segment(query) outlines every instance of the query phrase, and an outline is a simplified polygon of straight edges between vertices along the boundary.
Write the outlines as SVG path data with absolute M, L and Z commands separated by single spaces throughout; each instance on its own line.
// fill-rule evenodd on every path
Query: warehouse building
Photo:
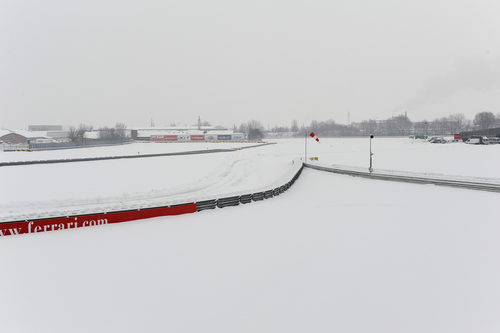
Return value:
M 133 139 L 157 142 L 184 142 L 215 141 L 241 141 L 246 140 L 245 134 L 226 129 L 214 127 L 166 127 L 162 128 L 136 128 L 131 131 Z
M 48 137 L 46 132 L 41 131 L 37 131 L 15 130 L 16 131 L 8 130 L 0 130 L 0 142 L 7 144 L 27 144 L 31 142 L 47 142 L 53 140 L 49 137 Z

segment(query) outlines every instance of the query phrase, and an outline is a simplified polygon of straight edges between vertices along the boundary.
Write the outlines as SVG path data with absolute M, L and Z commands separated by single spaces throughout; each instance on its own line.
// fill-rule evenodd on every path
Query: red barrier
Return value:
M 144 209 L 96 214 L 44 219 L 12 222 L 4 222 L 0 223 L 0 237 L 4 236 L 28 233 L 34 233 L 59 230 L 79 228 L 83 227 L 125 222 L 141 219 L 145 219 L 154 217 L 192 213 L 196 212 L 196 204 L 186 204 L 184 205 Z

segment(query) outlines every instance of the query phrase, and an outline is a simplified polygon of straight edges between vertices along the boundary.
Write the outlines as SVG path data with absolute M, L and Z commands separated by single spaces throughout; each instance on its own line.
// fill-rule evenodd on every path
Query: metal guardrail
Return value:
M 181 152 L 164 153 L 156 154 L 129 155 L 113 156 L 95 157 L 83 158 L 61 159 L 46 160 L 28 161 L 2 162 L 0 163 L 0 167 L 9 166 L 29 165 L 42 164 L 70 163 L 75 162 L 101 161 L 102 160 L 130 159 L 142 158 L 155 157 L 174 156 L 185 155 L 191 155 L 213 153 L 233 152 L 236 149 L 233 148 L 229 149 L 220 149 L 200 150 Z M 238 148 L 239 149 L 245 149 L 254 148 L 267 145 L 274 144 L 276 143 L 265 143 L 261 144 Z
M 494 192 L 500 192 L 500 184 L 480 182 L 465 181 L 449 179 L 443 179 L 426 177 L 395 175 L 373 172 L 373 173 L 354 170 L 344 169 L 336 167 L 330 167 L 322 166 L 306 163 L 304 163 L 304 167 L 318 170 L 347 175 L 372 179 L 402 182 L 422 184 L 430 184 L 442 186 L 454 187 Z

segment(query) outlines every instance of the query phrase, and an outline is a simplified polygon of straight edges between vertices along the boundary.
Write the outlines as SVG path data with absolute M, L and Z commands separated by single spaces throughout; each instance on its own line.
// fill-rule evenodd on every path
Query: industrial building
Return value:
M 236 132 L 227 129 L 208 126 L 202 127 L 167 127 L 157 128 L 153 127 L 149 128 L 140 128 L 132 129 L 131 133 L 132 139 L 157 142 L 171 142 L 202 141 L 241 141 L 246 139 L 245 134 Z
M 8 130 L 2 129 L 0 132 L 0 143 L 13 144 L 27 144 L 31 142 L 49 142 L 53 140 L 53 139 L 47 136 L 47 132 L 41 131 L 12 130 Z

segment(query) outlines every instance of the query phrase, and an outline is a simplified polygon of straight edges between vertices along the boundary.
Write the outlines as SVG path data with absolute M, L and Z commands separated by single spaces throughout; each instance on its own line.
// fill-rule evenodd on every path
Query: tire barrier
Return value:
M 196 203 L 197 211 L 200 211 L 210 209 L 215 209 L 217 206 L 217 200 L 206 200 L 204 201 L 200 201 Z
M 0 222 L 0 236 L 18 235 L 28 233 L 28 234 L 41 232 L 80 228 L 84 227 L 118 223 L 164 216 L 185 214 L 199 212 L 205 210 L 235 206 L 242 204 L 247 204 L 253 201 L 261 201 L 281 194 L 290 188 L 299 177 L 304 167 L 302 164 L 298 171 L 294 174 L 293 178 L 286 183 L 273 189 L 252 193 L 234 195 L 220 198 L 166 206 L 124 210 L 107 212 L 43 218 L 18 220 L 10 222 Z
M 268 190 L 270 191 L 266 191 L 263 193 L 264 199 L 268 199 L 273 197 L 274 196 L 273 191 L 274 190 Z
M 442 178 L 435 178 L 422 176 L 402 175 L 374 172 L 368 172 L 336 167 L 323 166 L 304 163 L 304 167 L 318 170 L 347 175 L 372 179 L 402 182 L 422 184 L 430 184 L 442 186 L 455 187 L 476 190 L 495 192 L 500 192 L 500 184 L 470 181 L 464 180 L 458 180 Z
M 69 163 L 76 162 L 103 161 L 101 160 L 131 159 L 142 158 L 159 157 L 172 156 L 189 155 L 193 155 L 215 153 L 222 153 L 233 152 L 236 150 L 233 148 L 229 149 L 221 149 L 199 150 L 182 152 L 178 152 L 155 154 L 129 155 L 99 157 L 64 159 L 43 160 L 31 161 L 2 162 L 1 161 L 0 167 L 11 166 L 43 164 Z M 255 148 L 268 145 L 274 144 L 276 143 L 264 143 L 260 144 L 244 147 L 239 148 L 241 149 L 246 149 Z
M 246 194 L 248 195 L 242 195 L 240 198 L 240 203 L 242 204 L 246 204 L 251 202 L 252 200 L 252 195 L 250 194 Z
M 214 209 L 215 207 L 222 208 L 230 206 L 236 206 L 240 204 L 245 204 L 249 203 L 253 201 L 261 201 L 267 199 L 272 198 L 279 195 L 283 193 L 291 187 L 298 178 L 303 170 L 303 166 L 302 165 L 298 171 L 295 174 L 292 179 L 285 184 L 270 190 L 235 196 L 226 197 L 218 199 L 212 200 L 207 200 L 196 202 L 197 207 L 197 211 L 200 211 L 210 209 Z
M 235 196 L 231 197 L 221 198 L 217 200 L 217 206 L 218 208 L 222 208 L 230 206 L 235 206 L 239 205 L 240 201 L 240 196 Z
M 252 194 L 252 200 L 255 201 L 260 201 L 265 199 L 264 194 L 264 192 L 260 192 Z

